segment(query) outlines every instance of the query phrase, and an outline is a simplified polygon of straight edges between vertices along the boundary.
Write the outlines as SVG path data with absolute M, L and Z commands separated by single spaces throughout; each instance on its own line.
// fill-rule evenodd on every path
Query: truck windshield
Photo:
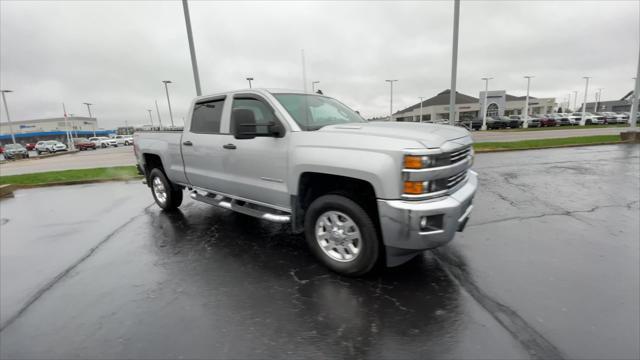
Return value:
M 317 130 L 325 126 L 329 125 L 351 123 L 360 123 L 367 122 L 361 116 L 343 104 L 334 99 L 322 96 L 303 94 L 273 94 L 276 98 L 284 107 L 290 115 L 296 122 L 302 130 L 309 131 Z

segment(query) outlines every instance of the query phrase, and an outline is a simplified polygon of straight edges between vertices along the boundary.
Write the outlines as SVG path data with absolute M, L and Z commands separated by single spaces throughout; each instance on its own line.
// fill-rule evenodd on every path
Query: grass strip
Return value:
M 506 150 L 519 150 L 543 148 L 563 147 L 581 145 L 608 144 L 621 142 L 620 135 L 595 135 L 593 136 L 574 137 L 562 138 L 540 139 L 525 140 L 508 142 L 480 142 L 474 144 L 474 149 L 481 152 L 483 151 Z
M 629 127 L 629 124 L 611 124 L 599 125 L 587 125 L 583 126 L 569 125 L 562 126 L 542 127 L 536 127 L 508 129 L 490 130 L 488 132 L 498 132 L 496 133 L 505 132 L 519 132 L 536 131 L 559 130 L 583 130 L 587 129 L 610 128 L 622 128 Z
M 140 177 L 135 166 L 119 166 L 117 167 L 83 169 L 78 169 L 58 171 L 35 173 L 18 175 L 0 176 L 0 184 L 13 184 L 17 186 L 35 186 L 49 184 L 60 184 L 78 182 L 107 181 L 112 180 L 118 180 L 135 179 Z

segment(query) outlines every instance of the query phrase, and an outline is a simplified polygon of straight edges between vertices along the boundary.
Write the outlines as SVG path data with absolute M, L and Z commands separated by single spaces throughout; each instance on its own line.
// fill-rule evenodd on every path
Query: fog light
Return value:
M 443 229 L 443 221 L 444 215 L 440 214 L 440 215 L 425 216 L 421 217 L 419 223 L 421 232 L 429 232 L 438 231 Z

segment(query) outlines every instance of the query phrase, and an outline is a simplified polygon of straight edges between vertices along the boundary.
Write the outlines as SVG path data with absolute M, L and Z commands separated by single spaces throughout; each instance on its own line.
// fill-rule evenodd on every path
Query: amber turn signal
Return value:
M 404 168 L 409 169 L 419 169 L 423 168 L 423 161 L 422 156 L 420 156 L 408 155 L 404 157 Z
M 424 184 L 423 182 L 409 181 L 405 181 L 404 184 L 404 193 L 407 194 L 415 195 L 419 195 L 424 193 Z

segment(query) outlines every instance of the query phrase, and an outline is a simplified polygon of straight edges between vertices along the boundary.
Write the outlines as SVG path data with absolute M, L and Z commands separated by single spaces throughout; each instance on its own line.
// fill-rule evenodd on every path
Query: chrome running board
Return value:
M 286 223 L 290 222 L 291 215 L 276 211 L 272 212 L 266 211 L 266 208 L 245 202 L 233 199 L 219 195 L 211 194 L 202 195 L 196 191 L 192 191 L 190 197 L 195 200 L 226 209 L 265 220 L 278 223 Z

